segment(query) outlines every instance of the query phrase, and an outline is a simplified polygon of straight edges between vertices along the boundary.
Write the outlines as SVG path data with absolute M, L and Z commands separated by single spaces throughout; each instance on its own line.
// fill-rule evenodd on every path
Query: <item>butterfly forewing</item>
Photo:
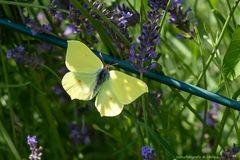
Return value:
M 91 73 L 95 73 L 99 71 L 99 70 L 103 68 L 103 64 L 99 58 L 84 44 L 82 42 L 74 40 L 69 40 L 68 43 L 68 45 L 66 57 L 66 65 L 68 69 L 72 72 Z

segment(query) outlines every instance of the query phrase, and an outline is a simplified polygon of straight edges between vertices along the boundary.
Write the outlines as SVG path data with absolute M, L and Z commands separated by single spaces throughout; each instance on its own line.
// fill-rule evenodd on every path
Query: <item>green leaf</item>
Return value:
M 218 1 L 219 0 L 211 0 L 209 1 L 213 7 L 217 7 Z
M 228 49 L 227 50 L 224 57 L 222 67 L 222 71 L 225 78 L 232 79 L 230 80 L 234 79 L 240 75 L 240 28 L 239 25 L 233 34 L 231 42 Z
M 17 150 L 12 140 L 6 130 L 5 127 L 4 127 L 2 122 L 0 120 L 0 135 L 2 136 L 9 148 L 16 160 L 21 160 L 21 158 L 18 151 Z

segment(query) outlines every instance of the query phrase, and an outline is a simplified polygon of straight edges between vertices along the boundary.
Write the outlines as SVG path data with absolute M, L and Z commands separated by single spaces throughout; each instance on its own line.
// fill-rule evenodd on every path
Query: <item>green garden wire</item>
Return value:
M 165 84 L 169 86 L 192 94 L 223 105 L 234 109 L 240 111 L 240 102 L 215 93 L 209 91 L 205 89 L 183 82 L 167 76 L 163 75 L 159 73 L 151 72 L 145 72 L 144 76 L 152 80 Z M 13 22 L 7 19 L 1 19 L 0 17 L 0 25 L 7 27 L 7 28 L 15 30 L 22 33 L 52 44 L 53 44 L 66 49 L 67 47 L 67 41 L 59 38 L 52 35 L 43 33 L 39 33 L 35 35 L 33 35 L 30 29 L 24 25 Z M 116 66 L 133 73 L 139 73 L 130 63 L 118 59 L 105 54 L 101 53 L 101 56 L 106 63 L 111 64 L 116 64 Z M 98 56 L 100 55 L 100 51 L 93 50 L 94 53 Z

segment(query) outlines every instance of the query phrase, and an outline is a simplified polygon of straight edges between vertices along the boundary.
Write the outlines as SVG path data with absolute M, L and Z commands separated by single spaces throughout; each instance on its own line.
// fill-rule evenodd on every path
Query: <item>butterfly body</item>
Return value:
M 100 112 L 101 116 L 115 116 L 121 113 L 123 106 L 132 102 L 137 98 L 144 93 L 148 91 L 147 85 L 142 81 L 134 77 L 128 75 L 122 72 L 115 70 L 109 70 L 108 66 L 104 67 L 101 61 L 87 46 L 82 43 L 78 41 L 70 40 L 72 41 L 68 41 L 68 46 L 66 58 L 66 65 L 70 72 L 66 73 L 63 78 L 62 83 L 63 87 L 72 99 L 86 100 L 90 100 L 96 97 L 95 103 L 96 109 Z

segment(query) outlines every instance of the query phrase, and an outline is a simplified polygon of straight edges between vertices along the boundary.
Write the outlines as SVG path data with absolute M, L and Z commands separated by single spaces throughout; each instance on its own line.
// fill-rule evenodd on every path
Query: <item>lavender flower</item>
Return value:
M 48 33 L 52 31 L 52 27 L 48 24 L 43 24 L 42 27 L 42 32 L 44 32 Z
M 184 13 L 183 8 L 183 7 L 179 5 L 180 6 L 177 6 L 169 11 L 170 17 L 169 22 L 176 25 L 176 27 L 188 34 L 192 35 L 194 34 L 194 30 L 191 27 L 190 20 L 189 22 L 188 15 L 190 11 L 191 13 L 191 9 L 189 7 Z
M 103 3 L 99 2 L 101 1 L 95 0 L 90 0 L 90 1 L 94 7 L 98 10 L 102 12 L 102 14 L 103 14 L 108 17 L 110 17 L 111 14 L 110 14 L 109 10 L 107 10 Z M 93 18 L 100 20 L 103 20 L 99 17 L 101 16 L 99 16 L 91 9 L 90 9 L 86 4 L 85 9 L 89 10 L 89 11 Z
M 12 48 L 7 51 L 6 55 L 7 59 L 12 59 L 10 58 L 16 59 L 14 60 L 18 63 L 21 62 L 22 57 L 25 51 L 25 48 L 22 46 L 17 46 L 14 48 Z
M 154 149 L 148 146 L 143 146 L 141 149 L 141 154 L 144 159 L 145 160 L 150 160 L 156 157 L 156 155 Z
M 63 22 L 63 19 L 67 19 L 69 22 L 63 32 L 63 36 L 65 36 L 65 37 L 73 35 L 73 34 L 80 37 L 83 41 L 85 43 L 89 45 L 91 44 L 91 45 L 95 42 L 97 42 L 96 33 L 93 28 L 92 24 L 90 24 L 88 20 L 83 16 L 79 9 L 78 9 L 68 1 L 66 0 L 52 0 L 49 5 L 49 13 L 54 17 L 58 24 Z M 59 8 L 64 9 L 69 11 L 69 14 L 64 14 L 58 11 Z M 80 2 L 84 7 L 87 10 L 89 10 L 87 6 L 81 0 Z M 90 13 L 92 12 L 90 11 L 89 11 Z
M 63 34 L 65 35 L 63 36 L 70 36 L 70 35 L 78 33 L 78 31 L 75 25 L 68 25 L 65 29 Z
M 81 14 L 80 10 L 76 8 L 72 5 L 70 3 L 69 8 L 69 12 L 70 12 L 68 16 L 68 18 L 73 24 L 77 26 L 81 25 L 81 22 L 85 20 L 85 19 Z
M 116 6 L 113 10 L 108 10 L 101 2 L 97 1 L 92 1 L 94 7 L 100 11 L 107 17 L 111 20 L 112 23 L 116 25 L 121 33 L 130 41 L 131 41 L 131 37 L 129 35 L 128 31 L 128 27 L 136 25 L 139 21 L 139 14 L 133 11 L 128 7 L 125 7 L 127 6 L 121 4 Z M 106 30 L 112 38 L 112 40 L 116 47 L 117 51 L 123 53 L 128 53 L 130 48 L 127 46 L 125 44 L 111 28 L 106 23 Z M 95 12 L 90 9 L 90 11 L 89 11 L 93 18 L 98 19 L 101 23 L 102 21 L 102 20 Z M 125 55 L 122 56 L 126 56 L 126 54 Z
M 148 16 L 149 20 L 145 23 L 143 25 L 142 32 L 138 39 L 140 43 L 139 45 L 133 43 L 131 48 L 130 51 L 129 58 L 130 62 L 132 62 L 139 71 L 139 72 L 143 73 L 147 71 L 152 70 L 156 67 L 156 62 L 153 62 L 153 60 L 157 57 L 156 50 L 156 46 L 160 44 L 160 37 L 158 31 L 159 31 L 159 27 L 157 25 L 160 19 L 159 14 L 160 13 L 155 10 L 155 11 L 152 11 L 148 12 Z
M 175 8 L 181 5 L 182 5 L 182 0 L 172 0 L 172 4 L 171 8 Z
M 8 59 L 14 59 L 17 64 L 22 64 L 26 66 L 31 66 L 35 68 L 39 67 L 40 66 L 43 64 L 43 60 L 40 58 L 36 56 L 31 55 L 27 55 L 25 51 L 25 48 L 22 46 L 16 46 L 16 47 L 9 49 L 6 53 L 7 60 Z
M 236 143 L 235 145 L 234 143 L 231 149 L 226 149 L 222 154 L 220 158 L 220 160 L 237 160 L 238 158 L 237 159 L 237 154 L 240 150 L 240 149 L 236 147 Z
M 167 6 L 168 0 L 149 0 L 148 3 L 149 7 L 153 10 L 161 10 L 159 9 L 165 10 Z M 173 9 L 177 7 L 182 5 L 182 0 L 172 0 L 172 5 L 171 3 L 170 9 Z
M 122 4 L 123 5 L 117 5 L 114 10 L 113 10 L 107 15 L 111 20 L 119 29 L 120 32 L 130 41 L 131 41 L 131 37 L 129 35 L 128 31 L 128 27 L 136 25 L 139 21 L 139 14 L 135 12 L 134 12 L 128 7 Z M 119 52 L 124 53 L 128 53 L 130 49 L 130 48 L 126 46 L 114 32 L 112 32 L 111 28 L 108 28 L 108 32 L 112 35 L 113 42 L 117 48 Z
M 89 137 L 87 128 L 83 127 L 81 128 L 75 123 L 71 123 L 70 128 L 71 131 L 70 136 L 74 143 L 74 144 L 78 144 L 82 143 L 85 144 L 89 144 L 90 142 L 90 137 Z
M 149 0 L 148 3 L 148 4 L 152 10 L 156 10 L 165 9 L 167 5 L 168 0 Z
M 214 102 L 212 103 L 212 107 L 210 111 L 208 113 L 207 111 L 206 120 L 206 124 L 210 126 L 215 126 L 217 122 L 217 116 L 219 108 L 219 104 L 218 104 Z M 201 112 L 200 114 L 203 119 L 204 116 L 204 112 Z
M 70 5 L 68 0 L 51 0 L 48 8 L 49 8 L 48 10 L 51 15 L 58 21 L 56 22 L 60 22 L 67 17 L 66 16 L 64 13 L 63 13 L 57 10 L 59 9 L 59 8 L 67 10 L 69 9 L 69 5 Z
M 62 87 L 62 85 L 56 85 L 52 87 L 52 91 L 56 94 L 55 95 L 59 97 L 61 103 L 62 102 L 63 103 L 67 101 L 69 98 L 68 94 L 66 94 L 66 93 Z
M 127 28 L 127 27 L 136 25 L 139 21 L 139 14 L 134 12 L 129 8 L 127 7 L 123 4 L 118 4 L 120 5 L 117 5 L 115 9 L 111 12 L 111 17 L 110 17 L 113 22 L 117 24 L 117 26 L 121 26 L 125 28 Z
M 52 27 L 48 24 L 39 25 L 37 22 L 32 19 L 28 17 L 26 20 L 26 22 L 27 26 L 31 29 L 32 35 L 35 35 L 39 33 L 44 33 L 42 32 L 48 33 L 52 31 Z
M 69 71 L 65 65 L 63 66 L 58 69 L 58 73 L 63 76 L 64 75 L 68 72 L 69 72 Z
M 158 106 L 160 104 L 163 94 L 164 93 L 160 90 L 154 90 L 150 92 L 149 95 L 149 96 L 151 100 L 152 105 L 153 103 L 153 106 Z
M 28 135 L 27 138 L 27 143 L 30 147 L 31 153 L 29 156 L 29 160 L 41 160 L 42 152 L 42 147 L 40 146 L 39 148 L 37 145 L 38 142 L 36 136 L 32 136 Z
M 48 53 L 52 51 L 53 49 L 54 51 L 54 46 L 49 43 L 45 42 L 40 42 L 42 43 L 39 43 L 36 47 L 37 52 L 40 54 L 44 53 Z
M 176 25 L 176 27 L 188 34 L 190 34 L 189 35 L 191 39 L 195 32 L 191 25 L 188 15 L 191 11 L 190 7 L 189 9 L 187 9 L 184 13 L 182 5 L 182 0 L 173 0 L 170 9 L 168 10 L 170 17 L 169 22 Z M 148 3 L 152 10 L 156 11 L 161 10 L 165 10 L 167 6 L 168 0 L 149 0 Z M 187 38 L 188 37 L 184 35 L 180 36 L 183 37 Z
M 69 7 L 70 14 L 68 16 L 69 21 L 70 19 L 71 25 L 67 27 L 64 34 L 67 35 L 67 31 L 68 33 L 71 30 L 72 33 L 77 34 L 79 35 L 81 39 L 83 39 L 85 43 L 90 45 L 91 44 L 95 42 L 95 43 L 97 42 L 96 33 L 93 27 L 85 17 L 81 14 L 80 10 L 75 8 L 74 6 L 70 4 Z M 81 33 L 86 33 L 84 34 L 79 34 Z

